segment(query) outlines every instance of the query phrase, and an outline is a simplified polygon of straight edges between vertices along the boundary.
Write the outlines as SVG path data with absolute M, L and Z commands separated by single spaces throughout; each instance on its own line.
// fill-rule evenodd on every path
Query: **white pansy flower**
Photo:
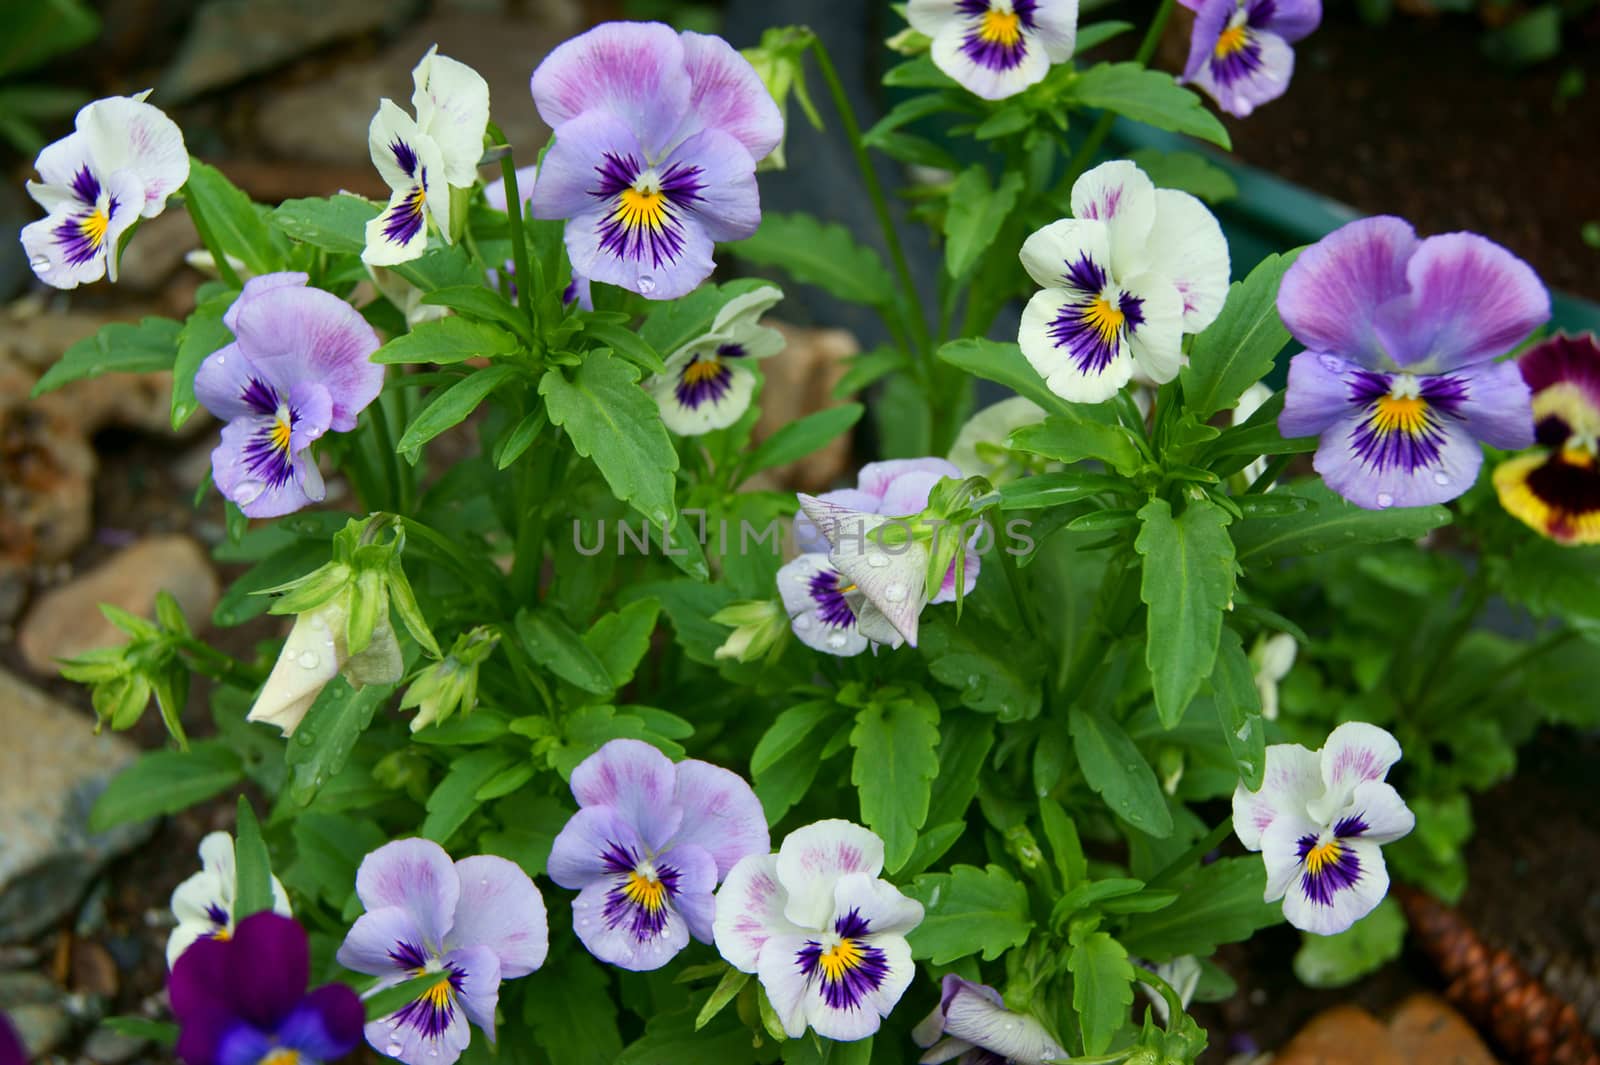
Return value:
M 171 897 L 170 906 L 177 923 L 168 940 L 166 955 L 169 969 L 190 945 L 203 938 L 227 939 L 232 935 L 236 919 L 237 878 L 234 840 L 228 833 L 219 831 L 204 836 L 199 847 L 202 869 L 178 885 Z M 293 915 L 282 883 L 274 876 L 271 880 L 273 899 L 273 911 L 284 916 Z
M 1286 633 L 1279 633 L 1258 638 L 1249 655 L 1263 715 L 1267 720 L 1276 720 L 1279 713 L 1278 685 L 1287 675 L 1294 665 L 1297 654 L 1297 643 L 1294 637 Z
M 405 672 L 400 647 L 387 618 L 380 618 L 368 646 L 355 656 L 349 653 L 346 641 L 349 593 L 345 591 L 317 608 L 298 614 L 273 669 L 246 719 L 278 726 L 286 736 L 294 732 L 326 684 L 341 672 L 352 686 L 358 688 L 366 684 L 390 684 L 398 682 Z
M 776 286 L 764 286 L 729 300 L 717 313 L 709 331 L 665 357 L 666 372 L 652 376 L 645 384 L 658 404 L 664 424 L 678 435 L 695 436 L 733 425 L 750 406 L 757 380 L 752 363 L 779 353 L 785 345 L 782 333 L 759 322 L 784 296 Z

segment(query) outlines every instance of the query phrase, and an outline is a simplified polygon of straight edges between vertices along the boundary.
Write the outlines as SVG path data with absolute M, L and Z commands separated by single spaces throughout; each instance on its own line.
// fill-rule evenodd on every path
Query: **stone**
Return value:
M 124 1034 L 108 1027 L 99 1027 L 84 1042 L 83 1055 L 98 1065 L 119 1065 L 132 1059 L 151 1044 L 147 1038 Z
M 113 999 L 121 986 L 116 962 L 106 948 L 95 941 L 75 938 L 72 944 L 70 957 L 71 975 L 71 987 L 75 993 Z
M 87 716 L 46 696 L 9 671 L 0 668 L 0 735 L 7 737 L 0 747 L 0 943 L 25 942 L 73 913 L 84 890 L 106 863 L 148 839 L 153 823 L 126 824 L 101 833 L 89 832 L 89 811 L 112 777 L 135 760 L 139 750 L 121 735 L 95 734 Z M 0 1002 L 15 1002 L 0 983 Z M 27 974 L 0 974 L 2 980 Z
M 114 555 L 104 563 L 43 594 L 24 617 L 17 640 L 24 659 L 38 674 L 49 675 L 56 673 L 55 659 L 74 656 L 90 649 L 124 643 L 127 638 L 100 613 L 99 603 L 110 603 L 136 615 L 151 616 L 158 592 L 166 590 L 176 598 L 193 628 L 203 628 L 220 595 L 218 580 L 202 547 L 185 535 L 165 535 L 149 538 Z
M 1398 1052 L 1391 1042 L 1388 1029 L 1370 1013 L 1356 1006 L 1336 1006 L 1317 1015 L 1274 1057 L 1274 1065 L 1407 1065 L 1407 1059 Z
M 756 443 L 799 418 L 837 404 L 831 393 L 848 368 L 847 360 L 861 349 L 852 333 L 838 329 L 804 328 L 769 319 L 765 322 L 784 334 L 788 346 L 781 353 L 759 364 L 766 383 L 760 397 L 761 415 L 753 433 Z M 829 488 L 845 471 L 851 460 L 851 436 L 847 433 L 836 438 L 824 448 L 788 466 L 771 472 L 755 486 L 812 492 Z
M 27 401 L 34 374 L 11 359 L 0 358 L 0 590 L 0 599 L 16 610 L 21 567 L 64 560 L 87 538 L 92 526 L 92 480 L 97 468 L 96 456 L 74 421 L 59 407 L 34 405 Z
M 54 1050 L 72 1034 L 72 1019 L 60 1004 L 29 1003 L 8 1007 L 7 1014 L 18 1035 L 32 1058 L 38 1059 Z
M 1443 1000 L 1433 994 L 1417 993 L 1406 999 L 1389 1019 L 1390 1039 L 1397 1051 L 1408 1061 L 1433 1065 L 1496 1065 L 1496 1059 L 1472 1025 Z
M 144 220 L 120 257 L 118 285 L 129 290 L 147 294 L 161 291 L 170 277 L 183 265 L 185 254 L 203 246 L 187 211 L 169 210 L 155 218 Z

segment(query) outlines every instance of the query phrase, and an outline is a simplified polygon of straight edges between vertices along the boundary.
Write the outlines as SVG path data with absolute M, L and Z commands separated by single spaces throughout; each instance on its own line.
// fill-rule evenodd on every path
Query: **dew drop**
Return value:
M 808 615 L 800 615 L 794 619 L 793 625 L 796 631 L 804 631 L 809 630 L 812 626 L 812 618 Z
M 1322 355 L 1319 360 L 1324 368 L 1330 371 L 1339 372 L 1344 369 L 1344 365 L 1342 361 L 1336 357 L 1331 355 Z
M 234 502 L 241 507 L 248 505 L 260 497 L 266 489 L 266 485 L 262 482 L 254 480 L 245 480 L 236 487 Z
M 898 583 L 892 583 L 885 588 L 884 596 L 890 603 L 898 603 L 905 600 L 907 592 L 905 585 Z
M 47 258 L 40 256 L 31 259 L 29 264 L 31 269 L 36 273 L 41 274 L 49 272 L 52 267 L 51 261 Z
M 846 636 L 842 633 L 834 633 L 828 639 L 828 644 L 831 648 L 838 649 L 843 648 L 847 642 Z
M 887 566 L 890 560 L 887 555 L 879 553 L 874 553 L 867 557 L 868 564 L 875 568 L 881 568 Z
M 1448 475 L 1442 472 L 1434 472 L 1433 479 L 1436 485 L 1443 486 L 1449 485 L 1450 481 Z
M 314 742 L 314 738 L 312 734 L 308 732 L 301 732 L 296 736 L 296 740 L 302 747 L 310 747 Z
M 1394 497 L 1388 493 L 1379 493 L 1376 498 L 1376 502 L 1380 508 L 1386 509 L 1390 507 L 1394 504 Z
M 301 668 L 309 670 L 317 668 L 321 662 L 321 657 L 316 651 L 308 650 L 300 653 L 297 660 Z
M 656 282 L 652 275 L 642 275 L 637 279 L 636 286 L 640 294 L 648 296 L 656 290 Z
M 398 1042 L 391 1042 L 385 1049 L 386 1054 L 391 1057 L 398 1057 L 403 1049 L 402 1045 Z

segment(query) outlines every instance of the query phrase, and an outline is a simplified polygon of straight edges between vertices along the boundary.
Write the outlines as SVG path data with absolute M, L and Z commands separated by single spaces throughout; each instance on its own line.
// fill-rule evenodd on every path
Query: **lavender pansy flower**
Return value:
M 1545 537 L 1567 545 L 1600 543 L 1600 343 L 1593 333 L 1574 338 L 1560 333 L 1525 352 L 1518 360 L 1519 371 L 1531 390 L 1537 449 L 1503 462 L 1494 472 L 1494 483 L 1504 509 Z
M 913 1040 L 927 1051 L 919 1059 L 921 1065 L 936 1065 L 956 1058 L 961 1065 L 1040 1065 L 1069 1055 L 1034 1017 L 1006 1010 L 1003 998 L 993 987 L 968 981 L 952 973 L 942 979 L 940 1003 L 913 1031 Z
M 413 71 L 415 119 L 392 101 L 384 98 L 369 127 L 369 151 L 372 161 L 392 191 L 388 206 L 366 226 L 366 247 L 361 258 L 371 266 L 390 266 L 416 259 L 425 252 L 430 217 L 446 243 L 451 240 L 451 188 L 469 188 L 475 183 L 489 117 L 489 90 L 486 81 L 468 65 L 438 54 L 434 45 Z
M 354 308 L 329 292 L 307 287 L 305 273 L 282 272 L 251 279 L 223 318 L 236 340 L 206 357 L 195 377 L 195 396 L 213 415 L 227 422 L 212 456 L 213 478 L 219 490 L 249 517 L 274 517 L 290 513 L 325 497 L 324 482 L 308 448 L 326 432 L 354 430 L 358 414 L 380 394 L 385 369 L 369 360 L 379 343 L 374 331 Z
M 808 1027 L 827 1038 L 852 1042 L 874 1034 L 913 980 L 914 968 L 905 935 L 923 921 L 923 907 L 883 880 L 884 842 L 868 829 L 843 820 L 825 820 L 789 833 L 776 854 L 753 854 L 738 862 L 716 896 L 715 943 L 723 958 L 740 971 L 756 973 L 789 1038 L 800 1038 Z
M 545 157 L 532 200 L 534 217 L 567 220 L 565 243 L 575 274 L 657 299 L 674 299 L 694 289 L 713 271 L 713 242 L 742 239 L 754 233 L 761 215 L 754 167 L 782 141 L 783 117 L 750 63 L 719 37 L 676 31 L 660 23 L 613 22 L 601 25 L 555 49 L 536 69 L 530 87 L 541 117 L 555 130 L 555 142 Z
M 1266 902 L 1282 899 L 1285 918 L 1298 929 L 1326 936 L 1342 932 L 1374 909 L 1389 890 L 1389 878 L 1379 846 L 1402 838 L 1414 828 L 1415 818 L 1395 789 L 1383 779 L 1402 754 L 1396 739 L 1383 729 L 1362 722 L 1348 722 L 1335 728 L 1320 751 L 1314 752 L 1294 743 L 1269 746 L 1262 789 L 1253 793 L 1240 784 L 1233 798 L 1235 832 L 1247 849 L 1261 852 L 1267 869 Z
M 746 855 L 767 852 L 770 842 L 762 807 L 748 784 L 736 774 L 705 762 L 689 759 L 676 764 L 646 742 L 617 738 L 583 761 L 572 773 L 570 784 L 580 807 L 556 838 L 548 862 L 549 877 L 561 886 L 580 891 L 572 903 L 575 931 L 586 948 L 598 959 L 636 972 L 660 968 L 686 946 L 691 936 L 706 943 L 712 939 L 713 891 L 720 880 Z
M 1277 301 L 1282 321 L 1307 350 L 1292 359 L 1280 429 L 1285 437 L 1321 436 L 1313 465 L 1329 486 L 1351 502 L 1369 509 L 1442 503 L 1463 494 L 1474 482 L 1483 459 L 1478 440 L 1500 448 L 1521 448 L 1534 441 L 1529 389 L 1513 362 L 1493 363 L 1550 316 L 1549 296 L 1532 269 L 1503 248 L 1476 234 L 1454 233 L 1419 240 L 1409 224 L 1392 216 L 1351 222 L 1304 251 L 1283 278 Z
M 1075 51 L 1079 0 L 911 0 L 905 14 L 912 28 L 931 38 L 931 56 L 940 70 L 976 95 L 992 101 L 1012 96 L 1043 80 L 1053 64 L 1067 62 Z
M 848 597 L 858 633 L 873 643 L 899 647 L 902 643 L 917 644 L 921 610 L 930 602 L 925 580 L 930 555 L 926 544 L 913 537 L 912 523 L 860 511 L 803 494 L 799 496 L 802 510 L 829 543 L 828 563 L 839 575 L 838 593 Z
M 813 649 L 841 657 L 852 657 L 865 651 L 873 644 L 859 630 L 857 619 L 865 598 L 832 563 L 826 551 L 804 553 L 781 567 L 776 577 L 779 593 L 792 630 L 801 641 Z
M 78 112 L 73 133 L 43 148 L 35 164 L 42 181 L 27 183 L 28 194 L 47 212 L 47 217 L 24 226 L 20 236 L 32 269 L 41 280 L 59 289 L 69 289 L 106 277 L 117 280 L 119 239 L 138 219 L 155 217 L 163 211 L 168 196 L 182 187 L 189 177 L 190 162 L 180 129 L 160 110 L 145 102 L 148 92 L 131 97 L 111 97 L 93 101 Z
M 324 1065 L 350 1053 L 359 1044 L 365 1012 L 355 992 L 343 984 L 328 984 L 307 992 L 310 962 L 306 933 L 296 921 L 275 913 L 261 912 L 241 920 L 232 939 L 200 939 L 179 957 L 167 981 L 172 1010 L 180 1030 L 175 1056 L 186 1065 Z
M 189 946 L 200 939 L 229 939 L 234 932 L 237 883 L 234 840 L 225 832 L 217 831 L 203 837 L 199 849 L 203 869 L 178 885 L 171 897 L 170 906 L 177 923 L 167 942 L 167 962 L 170 969 Z M 286 917 L 293 915 L 282 883 L 274 875 L 271 879 L 274 912 Z
M 1174 379 L 1182 364 L 1182 335 L 1200 332 L 1218 316 L 1225 300 L 1229 276 L 1229 252 L 1217 220 L 1197 198 L 1178 190 L 1158 189 L 1132 161 L 1112 161 L 1090 170 L 1076 181 L 1071 192 L 1072 218 L 1059 220 L 1029 236 L 1019 254 L 1029 275 L 1044 288 L 1025 307 L 1018 338 L 1022 352 L 1053 393 L 1073 402 L 1100 402 L 1110 398 L 1139 372 L 1157 385 Z
M 717 312 L 710 331 L 667 356 L 665 373 L 654 375 L 645 383 L 658 405 L 665 426 L 679 435 L 694 436 L 733 425 L 748 409 L 757 382 L 752 363 L 779 353 L 786 343 L 781 332 L 760 324 L 760 319 L 784 297 L 780 288 L 764 286 L 733 298 Z
M 452 1065 L 471 1041 L 470 1020 L 493 1042 L 500 981 L 525 976 L 542 966 L 549 946 L 545 906 L 537 887 L 520 867 L 501 857 L 480 855 L 453 862 L 441 846 L 423 839 L 407 839 L 386 844 L 366 856 L 357 872 L 356 891 L 367 912 L 355 922 L 336 955 L 339 963 L 354 971 L 381 977 L 374 989 L 388 988 L 416 977 L 437 974 L 439 980 L 397 1013 L 364 1025 L 367 1042 L 382 1053 L 412 1065 Z
M 1319 26 L 1322 15 L 1321 0 L 1179 0 L 1196 13 L 1191 36 L 1190 50 L 1182 81 L 1198 86 L 1214 99 L 1219 107 L 1237 117 L 1247 117 L 1255 107 L 1280 97 L 1286 90 L 1294 70 L 1294 54 L 1290 44 L 1307 36 Z

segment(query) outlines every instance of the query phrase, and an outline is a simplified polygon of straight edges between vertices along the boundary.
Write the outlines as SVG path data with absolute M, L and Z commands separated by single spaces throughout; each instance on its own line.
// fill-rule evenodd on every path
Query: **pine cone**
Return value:
M 1446 998 L 1492 1036 L 1502 1051 L 1526 1065 L 1600 1065 L 1600 1054 L 1575 1009 L 1532 976 L 1505 950 L 1492 948 L 1479 937 L 1457 911 L 1421 892 L 1403 886 L 1393 889 L 1409 920 L 1417 940 L 1447 980 Z

